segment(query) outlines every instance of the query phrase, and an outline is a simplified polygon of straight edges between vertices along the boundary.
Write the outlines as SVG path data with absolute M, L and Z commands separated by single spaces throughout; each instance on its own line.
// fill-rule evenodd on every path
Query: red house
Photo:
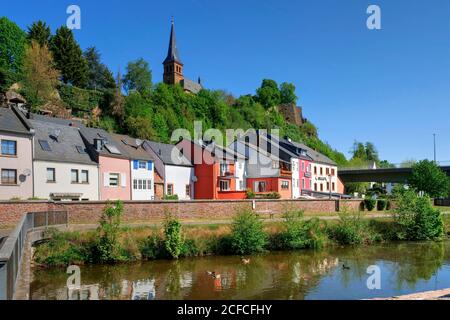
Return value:
M 195 177 L 194 181 L 195 185 L 195 199 L 230 199 L 244 199 L 247 197 L 246 190 L 246 183 L 244 175 L 246 168 L 246 160 L 244 156 L 227 148 L 216 145 L 214 142 L 194 141 L 186 139 L 182 139 L 176 146 L 180 149 L 182 153 L 194 166 Z

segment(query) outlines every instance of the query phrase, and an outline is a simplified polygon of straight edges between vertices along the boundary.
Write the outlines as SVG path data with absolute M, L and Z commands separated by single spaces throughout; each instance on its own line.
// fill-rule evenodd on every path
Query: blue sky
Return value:
M 48 0 L 32 1 L 19 0 L 2 3 L 1 13 L 25 28 L 36 20 L 41 19 L 49 23 L 53 31 L 67 20 L 66 7 L 72 3 L 81 6 L 82 29 L 74 32 L 83 49 L 95 45 L 101 52 L 104 61 L 115 73 L 119 68 L 123 71 L 128 61 L 143 57 L 151 64 L 154 81 L 162 80 L 162 65 L 167 49 L 171 15 L 175 17 L 176 32 L 181 58 L 185 65 L 185 75 L 193 80 L 200 76 L 205 86 L 212 89 L 225 89 L 236 95 L 253 93 L 264 77 L 294 83 L 306 117 L 318 126 L 321 138 L 347 155 L 354 140 L 374 142 L 382 158 L 398 164 L 406 159 L 433 158 L 433 133 L 437 134 L 437 160 L 450 160 L 450 0 L 368 1 L 363 0 L 273 1 L 251 0 L 244 1 L 192 0 L 154 1 L 135 0 L 121 1 Z M 375 31 L 366 29 L 366 9 L 371 4 L 380 5 L 382 14 L 382 30 Z

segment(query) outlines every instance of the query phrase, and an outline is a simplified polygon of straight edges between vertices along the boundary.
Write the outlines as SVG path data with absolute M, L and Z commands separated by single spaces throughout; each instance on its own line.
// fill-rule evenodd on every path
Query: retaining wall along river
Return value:
M 218 200 L 172 201 L 124 201 L 124 213 L 121 221 L 128 222 L 146 222 L 159 221 L 164 218 L 167 213 L 171 213 L 181 219 L 230 219 L 237 210 L 244 208 L 253 209 L 262 216 L 282 213 L 287 209 L 302 210 L 312 213 L 321 213 L 338 212 L 345 207 L 352 211 L 360 210 L 362 200 L 261 200 Z M 20 221 L 24 213 L 50 211 L 67 211 L 69 218 L 69 223 L 73 224 L 97 222 L 103 209 L 108 202 L 104 201 L 78 202 L 21 201 L 1 201 L 0 206 L 0 228 L 13 226 Z

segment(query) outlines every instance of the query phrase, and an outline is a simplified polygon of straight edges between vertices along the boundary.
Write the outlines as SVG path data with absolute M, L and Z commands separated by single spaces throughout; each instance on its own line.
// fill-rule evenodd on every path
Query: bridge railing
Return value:
M 24 215 L 19 223 L 10 235 L 1 241 L 0 245 L 0 300 L 12 300 L 15 292 L 17 279 L 19 274 L 27 233 L 36 228 L 46 228 L 50 226 L 67 225 L 68 223 L 68 215 L 66 211 L 58 211 L 56 212 L 38 212 L 28 213 Z
M 375 169 L 381 169 L 398 168 L 396 169 L 405 168 L 411 168 L 413 164 L 412 162 L 404 162 L 402 163 L 397 163 L 391 164 L 388 166 L 378 167 Z M 361 165 L 363 166 L 343 167 L 339 167 L 338 170 L 346 171 L 357 170 L 369 170 L 374 168 L 371 168 L 366 165 Z M 437 161 L 437 165 L 441 167 L 445 167 L 450 166 L 450 161 Z

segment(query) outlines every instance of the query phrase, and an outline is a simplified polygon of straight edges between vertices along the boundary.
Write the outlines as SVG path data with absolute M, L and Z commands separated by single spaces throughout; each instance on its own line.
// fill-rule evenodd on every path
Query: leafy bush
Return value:
M 372 243 L 381 240 L 381 236 L 369 227 L 369 224 L 364 220 L 360 212 L 355 213 L 351 213 L 344 211 L 339 214 L 339 222 L 335 225 L 331 226 L 328 230 L 329 236 L 333 239 L 340 244 L 347 245 L 353 245 L 365 243 Z
M 398 234 L 398 239 L 413 240 L 441 240 L 444 234 L 444 223 L 441 212 L 433 207 L 431 203 L 431 199 L 427 196 L 419 197 L 416 192 L 409 190 L 403 193 L 397 200 L 397 207 L 394 214 L 395 221 L 401 226 L 401 230 Z
M 141 254 L 142 258 L 149 260 L 157 259 L 167 257 L 168 255 L 165 249 L 164 242 L 162 238 L 156 235 L 151 235 L 140 243 L 139 246 L 139 250 Z
M 318 248 L 322 247 L 326 239 L 326 235 L 321 227 L 320 221 L 317 219 L 312 219 L 307 221 L 303 220 L 303 212 L 291 212 L 287 211 L 284 215 L 283 231 L 282 232 L 271 237 L 270 245 L 272 249 L 292 249 L 292 250 L 308 248 Z
M 365 200 L 364 198 L 364 202 L 365 208 L 369 211 L 373 211 L 376 205 L 377 201 L 375 199 L 371 198 L 366 198 Z
M 377 202 L 377 210 L 380 211 L 384 211 L 387 207 L 387 200 L 385 199 L 379 199 Z
M 88 113 L 97 106 L 102 107 L 102 103 L 105 98 L 105 92 L 98 90 L 88 90 L 65 84 L 60 84 L 58 89 L 60 96 L 63 101 L 68 107 L 74 111 L 79 111 Z
M 165 195 L 163 198 L 163 200 L 170 201 L 175 201 L 179 200 L 179 199 L 178 195 Z
M 231 249 L 233 253 L 238 254 L 245 255 L 264 251 L 264 248 L 267 242 L 267 237 L 263 229 L 262 223 L 255 213 L 247 209 L 245 209 L 237 213 L 233 220 L 231 236 L 230 235 Z
M 175 259 L 178 259 L 181 253 L 183 246 L 183 239 L 181 229 L 182 227 L 180 222 L 176 219 L 168 216 L 164 223 L 164 242 L 165 248 L 171 257 Z
M 280 199 L 281 197 L 281 195 L 277 192 L 272 192 L 266 195 L 265 196 L 266 199 Z
M 82 264 L 92 260 L 91 252 L 90 248 L 89 241 L 81 238 L 79 233 L 75 232 L 61 232 L 56 229 L 50 229 L 46 231 L 46 238 L 50 238 L 48 241 L 37 246 L 33 256 L 36 263 L 48 266 L 55 267 L 65 266 L 73 264 Z
M 123 213 L 123 204 L 121 201 L 117 201 L 115 205 L 109 204 L 105 207 L 102 213 L 97 230 L 97 240 L 95 246 L 96 255 L 95 255 L 100 262 L 113 262 L 122 260 L 121 254 L 122 250 L 121 245 L 119 240 L 121 217 Z
M 253 199 L 255 198 L 255 194 L 251 189 L 247 189 L 246 191 L 247 199 Z

